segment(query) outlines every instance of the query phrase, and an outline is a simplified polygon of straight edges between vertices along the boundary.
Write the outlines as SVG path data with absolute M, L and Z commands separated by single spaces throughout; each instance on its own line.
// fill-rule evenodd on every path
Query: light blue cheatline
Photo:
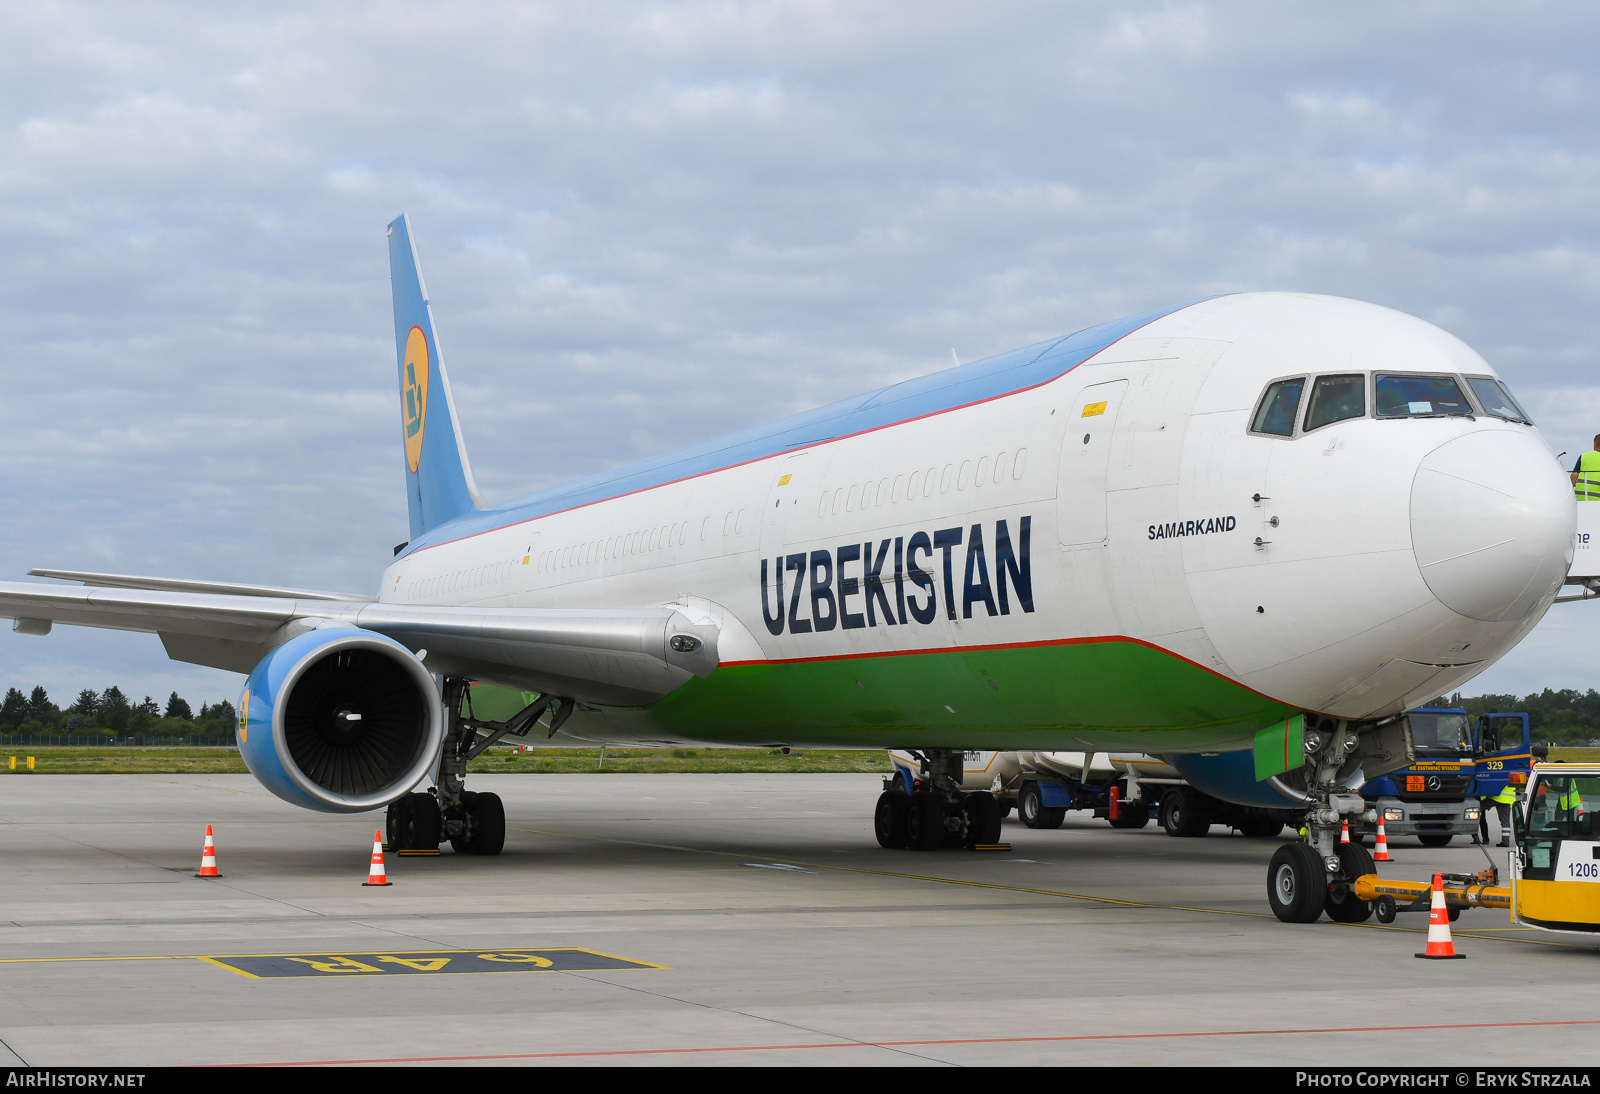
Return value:
M 1086 328 L 1078 332 L 907 381 L 723 437 L 587 477 L 466 516 L 428 531 L 408 545 L 406 554 L 435 545 L 802 448 L 1021 391 L 1053 380 L 1143 326 L 1201 301 L 1195 300 Z

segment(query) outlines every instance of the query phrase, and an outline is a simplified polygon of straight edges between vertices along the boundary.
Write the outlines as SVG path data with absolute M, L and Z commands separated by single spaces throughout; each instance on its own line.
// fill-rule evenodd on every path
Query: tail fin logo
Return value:
M 402 380 L 404 440 L 407 463 L 411 473 L 417 473 L 423 441 L 428 389 L 429 361 L 427 338 L 420 327 L 414 325 L 408 334 L 405 351 Z

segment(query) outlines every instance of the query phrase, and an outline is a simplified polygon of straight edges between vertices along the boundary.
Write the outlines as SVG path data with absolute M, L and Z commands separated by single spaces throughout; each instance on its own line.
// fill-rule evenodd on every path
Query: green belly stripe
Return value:
M 725 665 L 645 709 L 606 711 L 606 721 L 617 728 L 709 743 L 764 745 L 776 743 L 821 747 L 940 747 L 1067 750 L 1186 751 L 1251 748 L 1255 730 L 1294 713 L 1293 709 L 1158 648 L 1123 638 L 1025 647 L 927 652 L 900 655 Z

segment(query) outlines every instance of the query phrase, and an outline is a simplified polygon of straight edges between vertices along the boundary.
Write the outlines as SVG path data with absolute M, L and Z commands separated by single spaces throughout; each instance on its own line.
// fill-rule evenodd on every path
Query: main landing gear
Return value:
M 961 789 L 964 756 L 960 750 L 929 749 L 912 753 L 920 760 L 922 777 L 908 785 L 899 773 L 887 780 L 875 806 L 874 823 L 875 836 L 882 847 L 934 852 L 942 846 L 971 848 L 998 842 L 1005 809 L 991 792 L 964 793 Z
M 1360 726 L 1347 720 L 1308 716 L 1303 737 L 1305 760 L 1302 770 L 1307 790 L 1299 790 L 1278 777 L 1268 780 L 1279 793 L 1300 800 L 1306 807 L 1304 822 L 1307 841 L 1280 846 L 1270 861 L 1267 883 L 1269 903 L 1275 916 L 1283 922 L 1310 923 L 1325 913 L 1336 922 L 1362 923 L 1373 915 L 1374 903 L 1356 899 L 1351 888 L 1356 877 L 1376 871 L 1369 851 L 1358 843 L 1340 843 L 1344 818 L 1375 823 L 1376 816 L 1355 790 L 1363 780 L 1362 732 L 1381 728 L 1370 723 Z M 1369 748 L 1377 747 L 1369 738 Z
M 474 718 L 465 679 L 445 677 L 443 699 L 446 727 L 436 786 L 428 792 L 409 793 L 388 806 L 386 835 L 389 846 L 394 850 L 434 851 L 447 839 L 455 853 L 491 856 L 502 853 L 506 829 L 504 805 L 494 793 L 464 791 L 467 763 L 506 735 L 524 737 L 548 711 L 551 737 L 575 709 L 572 700 L 544 695 L 502 723 Z

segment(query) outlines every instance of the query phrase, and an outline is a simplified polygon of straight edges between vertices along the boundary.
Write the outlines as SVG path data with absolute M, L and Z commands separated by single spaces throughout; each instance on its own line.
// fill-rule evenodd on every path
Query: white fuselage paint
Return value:
M 1381 420 L 1369 415 L 1287 439 L 1251 434 L 1250 419 L 1268 381 L 1288 375 L 1393 370 L 1493 376 L 1493 369 L 1459 340 L 1420 320 L 1377 306 L 1333 298 L 1271 293 L 1219 297 L 1160 318 L 1049 383 L 1009 395 L 441 544 L 397 560 L 384 575 L 381 599 L 404 603 L 604 608 L 679 603 L 722 623 L 722 663 L 1125 636 L 1150 643 L 1290 705 L 1343 717 L 1371 717 L 1405 708 L 1460 685 L 1514 646 L 1547 610 L 1571 563 L 1574 509 L 1566 477 L 1533 427 L 1483 416 Z M 949 619 L 942 590 L 933 622 L 772 635 L 762 619 L 760 560 L 953 528 L 1009 526 L 1012 537 L 1030 516 L 1034 611 L 991 616 L 980 603 L 970 618 Z M 1435 546 L 1425 576 L 1414 539 L 1444 516 L 1428 508 L 1459 460 L 1427 472 L 1429 455 L 1460 439 L 1525 487 L 1482 496 L 1519 495 L 1485 513 L 1457 556 Z M 1473 619 L 1441 601 L 1432 586 L 1494 581 L 1519 543 L 1524 592 Z M 955 548 L 957 599 L 965 550 Z M 1512 546 L 1491 542 L 1498 521 Z M 1470 532 L 1474 513 L 1456 513 Z

